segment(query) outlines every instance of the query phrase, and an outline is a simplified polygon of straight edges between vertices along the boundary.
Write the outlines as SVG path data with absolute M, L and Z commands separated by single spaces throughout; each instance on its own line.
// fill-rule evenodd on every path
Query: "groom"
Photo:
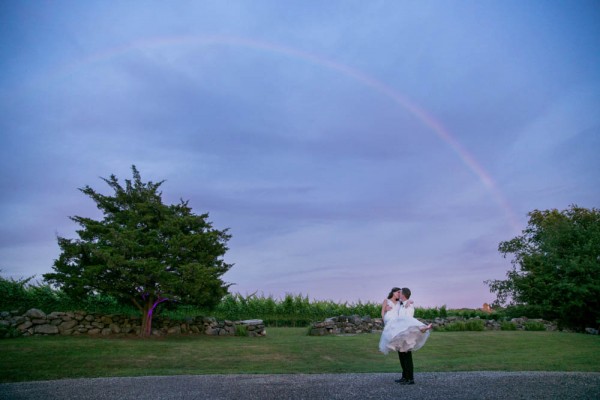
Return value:
M 412 354 L 411 350 L 406 352 L 398 352 L 402 371 L 402 377 L 395 382 L 405 385 L 411 385 L 415 384 L 414 379 L 414 372 Z M 402 288 L 400 292 L 399 299 L 404 306 L 399 308 L 399 316 L 414 317 L 414 308 L 409 300 L 411 293 L 410 288 Z

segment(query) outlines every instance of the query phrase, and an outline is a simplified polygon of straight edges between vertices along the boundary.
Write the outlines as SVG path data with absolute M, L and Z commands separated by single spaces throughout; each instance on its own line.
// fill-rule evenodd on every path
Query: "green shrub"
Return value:
M 439 308 L 439 317 L 442 318 L 446 318 L 448 315 L 448 313 L 446 309 L 446 305 L 443 305 L 443 306 Z
M 446 314 L 450 316 L 461 317 L 467 319 L 475 318 L 479 317 L 481 319 L 494 319 L 498 318 L 494 316 L 495 312 L 490 313 L 479 309 L 458 309 L 454 310 L 449 310 Z
M 503 316 L 508 319 L 524 317 L 529 318 L 545 318 L 541 307 L 532 305 L 515 305 L 505 308 L 502 312 Z
M 464 322 L 462 321 L 458 321 L 446 325 L 437 329 L 435 329 L 443 332 L 464 331 L 466 330 L 466 326 Z
M 16 338 L 22 335 L 21 333 L 16 327 L 0 326 L 0 339 Z
M 448 313 L 447 312 L 445 304 L 444 306 L 432 308 L 423 308 L 419 307 L 415 308 L 415 318 L 419 318 L 423 319 L 432 320 L 436 318 L 443 318 L 447 317 Z
M 0 276 L 0 310 L 18 310 L 20 311 L 27 306 L 30 301 L 27 288 L 30 284 L 28 283 L 34 278 L 33 276 L 25 279 L 16 280 L 12 279 L 7 279 Z
M 469 319 L 465 324 L 466 331 L 481 331 L 485 330 L 484 321 L 480 319 Z
M 506 331 L 513 331 L 517 329 L 516 324 L 512 322 L 506 321 L 502 321 L 500 325 L 501 325 L 501 330 Z
M 526 331 L 545 331 L 546 329 L 545 325 L 541 322 L 535 321 L 527 321 L 524 326 Z
M 442 332 L 467 331 L 482 331 L 485 329 L 483 320 L 477 319 L 473 319 L 466 321 L 458 321 L 448 324 L 443 327 L 435 329 Z
M 246 325 L 237 324 L 239 325 L 235 325 L 235 336 L 248 336 L 248 330 Z
M 503 315 L 499 312 L 494 310 L 492 312 L 483 314 L 486 315 L 481 318 L 485 319 L 490 320 L 495 320 L 497 321 L 503 319 Z

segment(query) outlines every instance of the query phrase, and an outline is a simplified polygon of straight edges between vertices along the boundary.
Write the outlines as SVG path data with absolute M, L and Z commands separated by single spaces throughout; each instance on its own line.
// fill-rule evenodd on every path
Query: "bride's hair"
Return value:
M 392 298 L 394 293 L 401 290 L 401 289 L 397 287 L 393 287 L 395 288 L 392 288 L 387 298 L 390 299 Z

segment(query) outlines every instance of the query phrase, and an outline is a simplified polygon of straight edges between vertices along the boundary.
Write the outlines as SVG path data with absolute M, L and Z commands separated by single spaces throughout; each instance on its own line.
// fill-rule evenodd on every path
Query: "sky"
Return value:
M 393 286 L 410 288 L 417 307 L 477 308 L 495 299 L 484 280 L 503 279 L 512 264 L 497 251 L 499 243 L 517 236 L 527 226 L 527 213 L 536 209 L 565 209 L 571 205 L 599 208 L 600 204 L 600 1 L 267 1 L 0 1 L 0 266 L 2 276 L 16 279 L 48 273 L 59 254 L 57 236 L 75 238 L 77 226 L 68 216 L 102 217 L 92 200 L 77 190 L 87 185 L 105 194 L 112 193 L 101 177 L 131 178 L 134 164 L 145 181 L 165 181 L 161 187 L 166 204 L 187 200 L 196 214 L 206 213 L 216 229 L 228 228 L 232 236 L 224 260 L 235 265 L 223 277 L 233 293 L 280 297 L 299 293 L 314 300 L 380 302 Z

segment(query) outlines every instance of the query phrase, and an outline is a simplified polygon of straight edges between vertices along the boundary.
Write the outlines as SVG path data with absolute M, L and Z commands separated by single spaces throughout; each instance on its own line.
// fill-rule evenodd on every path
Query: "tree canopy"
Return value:
M 163 182 L 143 182 L 136 167 L 132 166 L 133 180 L 126 180 L 123 187 L 114 174 L 108 179 L 102 178 L 115 193 L 104 196 L 88 186 L 78 189 L 93 200 L 105 216 L 100 220 L 77 216 L 69 218 L 82 227 L 77 232 L 79 239 L 57 238 L 61 253 L 54 263 L 53 272 L 43 275 L 47 281 L 58 286 L 71 296 L 82 298 L 95 293 L 107 294 L 122 302 L 132 302 L 143 314 L 142 335 L 150 335 L 153 310 L 163 301 L 173 301 L 207 307 L 215 306 L 227 292 L 229 285 L 221 280 L 221 276 L 233 266 L 224 262 L 223 257 L 228 249 L 226 245 L 230 237 L 227 229 L 221 230 L 214 229 L 208 219 L 208 214 L 195 215 L 186 200 L 174 205 L 164 205 L 159 188 Z
M 507 280 L 490 280 L 485 282 L 497 296 L 496 305 L 524 305 L 537 309 L 544 318 L 556 319 L 565 326 L 578 329 L 597 326 L 600 322 L 600 210 L 582 208 L 575 205 L 561 212 L 555 209 L 542 211 L 536 210 L 529 213 L 528 225 L 521 235 L 499 244 L 499 250 L 505 257 L 512 255 L 513 268 L 507 272 Z

